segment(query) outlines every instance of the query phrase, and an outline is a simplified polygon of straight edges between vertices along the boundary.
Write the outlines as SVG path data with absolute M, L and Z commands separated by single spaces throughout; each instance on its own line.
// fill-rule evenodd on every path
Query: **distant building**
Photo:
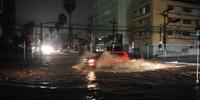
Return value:
M 164 22 L 164 16 L 160 13 L 162 13 L 166 11 L 168 17 L 166 17 L 166 46 L 167 56 L 176 56 L 191 55 L 195 55 L 196 53 L 196 37 L 194 36 L 195 32 L 195 22 L 198 22 L 200 15 L 200 3 L 198 2 L 193 3 L 196 0 L 191 0 L 189 3 L 185 1 L 190 1 L 190 0 L 132 0 L 130 4 L 131 5 L 128 11 L 128 25 L 130 28 L 129 37 L 130 43 L 134 43 L 134 53 L 139 54 L 145 56 L 163 56 L 163 44 Z M 174 9 L 169 9 L 172 8 Z
M 16 11 L 15 4 L 15 0 L 0 0 L 0 37 L 1 41 L 0 39 L 1 42 L 5 42 L 9 44 L 10 43 L 13 41 L 14 41 L 15 35 L 15 19 Z
M 121 45 L 122 50 L 128 50 L 128 44 L 129 44 L 127 28 L 127 18 L 128 6 L 129 0 L 97 0 L 95 1 L 94 16 L 94 24 L 96 31 L 95 29 L 96 38 L 102 40 L 100 39 L 105 40 L 106 38 L 106 41 L 98 42 L 97 43 L 101 45 L 104 44 L 103 46 L 109 46 L 114 39 L 111 39 L 114 37 L 108 38 L 111 35 L 113 35 L 113 23 L 115 23 L 114 33 L 116 38 L 117 38 L 117 34 L 121 34 L 122 36 L 122 43 L 117 43 L 120 45 Z M 117 42 L 119 42 L 118 40 Z M 112 22 L 113 21 L 115 22 Z
M 1 37 L 3 33 L 2 32 L 2 25 L 3 13 L 3 0 L 0 0 L 0 21 L 1 19 L 0 24 L 0 35 Z

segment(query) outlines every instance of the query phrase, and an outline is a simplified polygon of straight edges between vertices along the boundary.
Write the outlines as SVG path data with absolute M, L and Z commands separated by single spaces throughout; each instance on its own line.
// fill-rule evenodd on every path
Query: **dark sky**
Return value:
M 26 21 L 33 20 L 39 22 L 57 21 L 57 17 L 59 13 L 67 13 L 64 11 L 63 4 L 63 0 L 16 0 L 16 16 L 17 20 L 28 20 Z M 75 23 L 83 24 L 87 24 L 88 20 L 88 15 L 89 17 L 92 13 L 92 1 L 95 1 L 93 0 L 77 0 L 77 5 L 75 10 L 72 15 L 72 22 Z

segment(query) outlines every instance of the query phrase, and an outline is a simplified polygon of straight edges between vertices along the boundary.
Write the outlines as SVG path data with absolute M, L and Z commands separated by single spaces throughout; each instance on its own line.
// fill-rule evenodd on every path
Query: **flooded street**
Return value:
M 171 99 L 182 100 L 199 100 L 200 94 L 200 87 L 195 85 L 195 79 L 196 71 L 195 66 L 184 66 L 180 65 L 166 64 L 155 62 L 152 63 L 148 62 L 148 67 L 157 66 L 156 69 L 147 69 L 143 66 L 142 70 L 138 70 L 134 70 L 135 66 L 138 69 L 138 65 L 132 65 L 132 69 L 127 67 L 123 69 L 121 67 L 113 69 L 98 68 L 96 69 L 90 68 L 86 68 L 80 65 L 80 57 L 77 53 L 69 54 L 59 54 L 61 53 L 49 56 L 45 56 L 41 64 L 34 64 L 25 66 L 17 65 L 13 65 L 9 67 L 0 67 L 0 91 L 1 97 L 9 99 L 30 100 L 46 99 L 55 100 L 134 100 L 147 100 L 151 99 L 156 100 L 167 100 Z M 141 61 L 136 63 L 140 63 L 141 68 Z M 166 67 L 167 66 L 175 66 L 173 67 Z M 164 65 L 165 67 L 159 68 Z M 143 65 L 147 66 L 146 63 Z

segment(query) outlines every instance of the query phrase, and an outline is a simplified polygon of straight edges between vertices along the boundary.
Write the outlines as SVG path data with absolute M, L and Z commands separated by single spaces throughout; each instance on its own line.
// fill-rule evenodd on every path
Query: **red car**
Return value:
M 129 60 L 128 53 L 129 52 L 121 51 L 116 51 L 112 52 L 108 51 L 103 51 L 105 52 L 100 53 L 95 56 L 86 58 L 83 59 L 83 62 L 85 66 L 90 66 L 95 67 L 98 62 L 106 63 L 111 64 L 113 64 L 126 61 Z

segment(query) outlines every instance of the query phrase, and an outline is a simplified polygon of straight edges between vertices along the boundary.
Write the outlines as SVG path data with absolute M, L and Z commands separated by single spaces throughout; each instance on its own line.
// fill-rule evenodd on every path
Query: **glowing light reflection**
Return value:
M 96 80 L 96 75 L 94 71 L 92 71 L 88 73 L 87 78 L 88 82 L 87 87 L 89 89 L 97 89 L 97 84 L 93 82 Z

